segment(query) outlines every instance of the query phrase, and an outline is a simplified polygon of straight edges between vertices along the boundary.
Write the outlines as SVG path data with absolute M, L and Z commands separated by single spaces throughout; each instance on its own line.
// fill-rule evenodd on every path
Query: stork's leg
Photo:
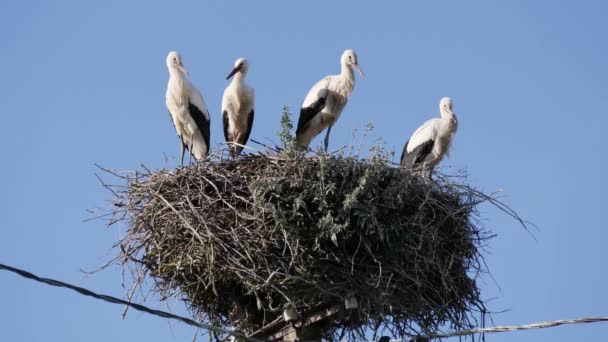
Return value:
M 328 148 L 328 146 L 330 133 L 332 126 L 330 125 L 327 129 L 326 138 L 325 136 L 324 143 L 325 151 L 327 154 Z
M 189 148 L 189 166 L 193 165 L 192 164 L 193 148 L 193 143 L 192 143 Z
M 182 141 L 181 146 L 181 159 L 180 166 L 182 166 L 183 168 L 184 162 L 185 146 L 185 145 Z
M 237 131 L 237 133 L 235 133 L 233 143 L 231 146 L 231 154 L 234 159 L 236 159 L 239 151 L 239 145 L 237 145 L 240 140 L 240 136 L 241 136 L 240 132 Z

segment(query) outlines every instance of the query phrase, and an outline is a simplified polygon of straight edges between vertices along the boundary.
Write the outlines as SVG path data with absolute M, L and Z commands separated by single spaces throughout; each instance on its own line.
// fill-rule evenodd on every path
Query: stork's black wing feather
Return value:
M 296 131 L 296 135 L 300 134 L 307 128 L 311 121 L 324 107 L 326 103 L 328 95 L 328 89 L 321 89 L 318 94 L 318 99 L 309 106 L 301 108 L 300 114 Z
M 407 153 L 406 151 L 408 142 L 404 148 L 401 160 L 401 165 L 410 167 L 415 166 L 421 163 L 431 152 L 433 148 L 435 140 L 428 140 L 415 147 L 411 152 Z
M 230 142 L 229 131 L 229 122 L 228 113 L 225 111 L 223 111 L 222 116 L 223 125 L 223 129 L 225 140 L 227 143 Z
M 246 145 L 246 144 L 248 140 L 249 139 L 253 124 L 254 118 L 254 110 L 252 109 L 249 115 L 248 120 L 247 126 L 247 130 L 243 136 L 242 134 L 240 141 L 237 142 L 241 145 Z M 241 146 L 236 146 L 236 151 L 235 151 L 237 155 L 242 151 L 243 147 Z
M 304 108 L 301 108 L 300 114 L 296 131 L 296 135 L 303 133 L 303 132 L 308 126 L 310 122 L 316 114 L 320 112 L 320 110 L 319 110 L 314 107 L 308 107 Z
M 405 144 L 403 148 L 402 154 L 400 159 L 400 163 L 401 165 L 405 165 L 404 163 L 406 155 L 407 155 L 407 148 L 409 143 L 409 139 Z
M 192 116 L 204 139 L 207 146 L 207 154 L 210 150 L 210 121 L 202 112 L 199 108 L 190 102 L 188 107 L 190 115 Z

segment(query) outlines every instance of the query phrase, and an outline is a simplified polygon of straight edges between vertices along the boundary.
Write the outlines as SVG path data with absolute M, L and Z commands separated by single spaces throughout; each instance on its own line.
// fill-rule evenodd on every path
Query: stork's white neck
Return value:
M 231 80 L 231 85 L 239 87 L 244 86 L 244 82 L 246 75 L 246 73 L 242 72 L 237 72 L 233 77 L 232 82 Z
M 189 95 L 190 83 L 185 73 L 177 68 L 169 68 L 169 74 L 170 74 L 168 87 L 171 89 L 174 99 L 179 103 L 184 103 L 187 99 Z
M 168 68 L 169 70 L 170 77 L 178 78 L 179 79 L 183 79 L 185 78 L 185 74 L 182 71 L 175 67 L 172 66 Z
M 341 66 L 340 81 L 341 85 L 339 90 L 345 91 L 343 95 L 348 97 L 354 89 L 355 83 L 355 77 L 354 72 L 351 66 L 347 63 L 342 63 Z
M 454 113 L 448 108 L 441 107 L 440 110 L 440 112 L 442 120 L 450 124 L 456 124 L 456 118 L 455 113 Z

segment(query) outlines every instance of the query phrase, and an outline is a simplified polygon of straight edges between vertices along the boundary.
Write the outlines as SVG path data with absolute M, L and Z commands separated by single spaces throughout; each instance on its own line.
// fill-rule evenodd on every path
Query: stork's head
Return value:
M 239 73 L 244 76 L 248 72 L 249 64 L 246 58 L 240 58 L 235 61 L 234 67 L 226 79 L 228 80 L 229 79 L 236 74 Z
M 447 110 L 451 111 L 452 109 L 452 99 L 448 97 L 445 97 L 441 99 L 440 104 L 440 110 Z
M 364 75 L 358 63 L 358 59 L 356 53 L 352 50 L 345 50 L 341 58 L 341 63 L 344 65 L 349 65 L 359 72 L 362 77 L 364 77 Z
M 455 123 L 457 123 L 455 114 L 452 110 L 452 102 L 451 98 L 447 97 L 445 97 L 441 99 L 440 104 L 440 113 L 442 118 L 446 118 L 450 119 Z
M 183 65 L 181 56 L 178 52 L 172 51 L 167 55 L 166 63 L 170 71 L 173 70 L 178 72 L 184 74 L 188 75 L 188 72 L 184 65 Z

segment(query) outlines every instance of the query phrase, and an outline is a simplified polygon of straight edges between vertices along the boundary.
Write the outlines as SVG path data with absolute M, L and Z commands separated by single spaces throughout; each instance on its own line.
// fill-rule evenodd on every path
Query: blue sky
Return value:
M 85 279 L 79 269 L 93 269 L 107 260 L 106 253 L 120 235 L 120 229 L 108 229 L 99 221 L 84 223 L 88 212 L 110 198 L 95 179 L 95 163 L 117 169 L 136 169 L 141 163 L 157 169 L 165 164 L 165 155 L 179 157 L 179 144 L 163 103 L 167 76 L 165 57 L 169 50 L 179 50 L 195 84 L 200 88 L 212 115 L 212 143 L 222 142 L 220 107 L 225 78 L 237 57 L 248 56 L 251 66 L 248 81 L 256 90 L 256 120 L 251 137 L 260 140 L 275 137 L 283 104 L 297 109 L 309 88 L 322 76 L 338 72 L 340 52 L 348 48 L 355 49 L 367 78 L 358 78 L 355 92 L 332 133 L 331 148 L 349 142 L 352 131 L 372 121 L 376 128 L 370 140 L 382 137 L 397 153 L 418 124 L 437 114 L 440 97 L 452 96 L 460 125 L 447 168 L 468 170 L 471 183 L 486 191 L 502 190 L 503 199 L 523 216 L 539 225 L 536 242 L 510 218 L 490 207 L 481 207 L 484 224 L 498 236 L 489 244 L 487 260 L 492 276 L 481 282 L 483 296 L 489 300 L 496 324 L 513 324 L 592 315 L 608 315 L 607 274 L 605 270 L 607 231 L 605 216 L 607 185 L 604 175 L 608 163 L 604 133 L 608 127 L 608 90 L 606 2 L 600 1 L 481 1 L 359 2 L 350 1 L 260 2 L 56 1 L 37 2 L 5 0 L 0 3 L 0 74 L 0 97 L 4 114 L 0 130 L 2 192 L 0 210 L 3 220 L 0 242 L 0 261 L 108 294 L 122 295 L 120 269 L 114 268 Z M 0 274 L 0 339 L 4 341 L 191 341 L 193 328 L 132 312 L 123 320 L 121 307 L 101 303 L 61 290 L 35 284 L 4 272 Z M 595 339 L 608 335 L 608 323 L 489 335 L 486 341 L 565 341 Z M 179 303 L 159 303 L 152 299 L 148 305 L 184 313 Z

